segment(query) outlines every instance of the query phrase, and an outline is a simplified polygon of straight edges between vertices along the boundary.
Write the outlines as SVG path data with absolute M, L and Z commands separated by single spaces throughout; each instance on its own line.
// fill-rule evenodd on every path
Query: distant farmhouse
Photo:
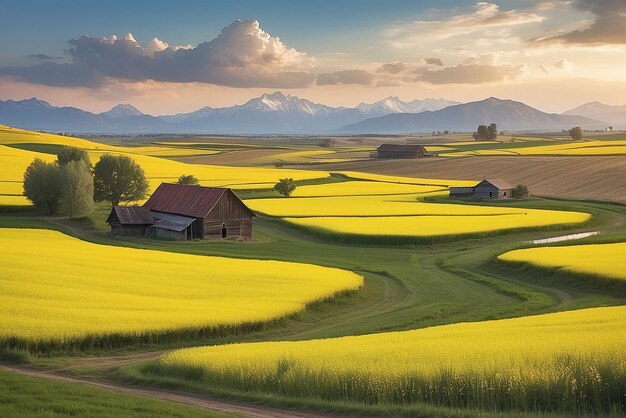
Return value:
M 252 219 L 256 215 L 229 189 L 177 184 L 162 183 L 143 206 L 114 206 L 107 220 L 113 236 L 144 236 L 177 240 L 231 238 L 245 240 L 250 240 L 252 236 Z
M 402 159 L 419 158 L 424 157 L 426 150 L 423 145 L 417 145 L 387 144 L 383 144 L 378 147 L 376 154 L 376 158 L 383 159 Z
M 489 199 L 507 199 L 512 197 L 513 186 L 501 179 L 486 179 L 471 187 L 450 187 L 450 197 L 455 198 L 466 198 Z

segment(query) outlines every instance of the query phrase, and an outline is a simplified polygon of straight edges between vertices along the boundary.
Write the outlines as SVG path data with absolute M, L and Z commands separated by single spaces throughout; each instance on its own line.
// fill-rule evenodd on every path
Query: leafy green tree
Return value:
M 279 180 L 279 182 L 275 184 L 274 189 L 275 190 L 285 197 L 290 197 L 293 192 L 296 188 L 295 181 L 291 178 L 284 178 Z
M 488 129 L 486 125 L 479 125 L 477 131 L 473 133 L 473 138 L 478 141 L 479 140 L 485 140 L 487 139 L 487 135 Z
M 62 210 L 72 219 L 77 216 L 83 216 L 92 212 L 94 205 L 94 182 L 90 167 L 83 159 L 76 161 L 70 161 L 62 168 L 63 172 L 63 195 L 61 203 Z
M 495 123 L 491 123 L 489 126 L 485 125 L 479 125 L 477 131 L 472 134 L 473 138 L 478 141 L 496 140 L 498 135 L 497 126 Z
M 529 195 L 529 191 L 527 186 L 520 184 L 518 184 L 512 191 L 512 197 L 516 199 L 520 199 L 528 196 Z
M 572 139 L 577 141 L 582 139 L 583 137 L 583 132 L 581 128 L 579 127 L 575 127 L 569 130 L 569 135 Z
M 199 180 L 193 175 L 181 175 L 178 180 L 178 184 L 193 185 L 197 185 L 199 184 Z
M 27 167 L 24 174 L 23 187 L 23 195 L 32 202 L 35 207 L 48 215 L 57 213 L 63 194 L 62 179 L 62 173 L 60 168 L 57 163 L 49 163 L 37 158 Z
M 487 138 L 485 139 L 494 141 L 497 139 L 498 133 L 497 127 L 496 123 L 491 123 L 487 129 Z
M 65 146 L 57 155 L 58 164 L 62 167 L 72 161 L 84 161 L 88 167 L 91 167 L 91 162 L 88 154 L 86 150 L 77 147 L 71 146 Z
M 134 201 L 140 200 L 146 197 L 149 185 L 142 168 L 134 161 L 129 157 L 123 155 L 117 156 L 107 154 L 100 157 L 94 168 L 94 197 L 95 201 L 108 201 L 114 206 L 119 205 L 120 202 L 128 203 Z

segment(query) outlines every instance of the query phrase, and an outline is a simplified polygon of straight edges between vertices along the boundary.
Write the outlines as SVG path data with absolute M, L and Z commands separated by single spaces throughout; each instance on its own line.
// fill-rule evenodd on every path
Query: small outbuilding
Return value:
M 230 238 L 244 240 L 250 240 L 252 236 L 252 219 L 256 216 L 230 189 L 177 184 L 162 183 L 143 206 L 114 206 L 107 220 L 113 235 L 134 235 L 177 240 Z
M 149 209 L 143 206 L 114 206 L 109 215 L 106 222 L 110 225 L 112 234 L 115 236 L 126 236 L 145 235 L 148 227 L 155 222 Z
M 377 148 L 376 157 L 380 159 L 404 159 L 419 158 L 424 157 L 426 150 L 423 145 L 409 144 L 405 145 L 401 144 L 382 144 Z
M 512 197 L 513 186 L 501 179 L 485 179 L 472 187 L 450 187 L 450 197 L 455 198 L 465 198 L 488 199 L 507 199 Z

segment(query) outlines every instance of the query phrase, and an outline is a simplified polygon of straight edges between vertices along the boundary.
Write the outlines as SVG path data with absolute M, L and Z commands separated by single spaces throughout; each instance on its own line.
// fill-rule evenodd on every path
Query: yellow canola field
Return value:
M 569 156 L 584 155 L 621 155 L 626 154 L 626 141 L 621 141 L 586 141 L 561 144 L 550 144 L 526 147 L 509 147 L 498 149 L 474 150 L 464 151 L 442 154 L 442 156 L 493 156 L 524 155 L 528 156 L 539 155 L 571 155 Z
M 551 247 L 530 248 L 511 251 L 499 256 L 498 259 L 511 262 L 522 262 L 542 267 L 560 269 L 568 272 L 581 273 L 600 276 L 608 278 L 626 281 L 626 269 L 624 269 L 624 261 L 626 254 L 626 243 L 615 243 L 613 244 L 597 244 Z
M 483 215 L 521 215 L 525 217 L 533 217 L 540 216 L 546 219 L 558 220 L 562 216 L 569 220 L 568 214 L 572 214 L 576 212 L 568 212 L 530 209 L 499 206 L 466 205 L 458 204 L 430 203 L 416 200 L 421 195 L 413 194 L 405 195 L 359 196 L 345 196 L 325 197 L 252 199 L 246 200 L 246 204 L 255 211 L 277 217 L 333 217 L 394 216 L 419 215 L 447 216 L 452 215 L 461 217 Z M 580 214 L 575 217 L 580 218 L 588 219 L 588 214 Z
M 325 234 L 355 235 L 405 237 L 430 237 L 491 232 L 503 230 L 549 226 L 575 224 L 587 221 L 591 217 L 587 213 L 534 210 L 528 210 L 526 214 L 522 213 L 503 215 L 455 215 L 447 216 L 443 215 L 366 217 L 323 217 L 283 218 L 287 222 L 321 232 Z
M 461 180 L 439 179 L 431 179 L 396 176 L 368 173 L 349 171 L 342 171 L 341 174 L 343 174 L 354 179 L 375 181 L 391 183 L 402 183 L 420 185 L 440 186 L 444 187 L 459 186 L 474 186 L 478 182 L 474 180 Z
M 336 196 L 384 195 L 405 194 L 416 194 L 438 192 L 448 193 L 448 189 L 442 186 L 427 186 L 397 183 L 390 183 L 370 181 L 348 181 L 343 182 L 302 186 L 296 188 L 292 195 L 294 197 L 313 197 Z
M 12 144 L 47 144 L 76 146 L 87 150 L 93 163 L 97 162 L 100 156 L 104 154 L 126 155 L 134 159 L 143 168 L 150 183 L 151 190 L 155 189 L 161 182 L 174 182 L 182 174 L 193 174 L 200 180 L 201 185 L 220 187 L 225 186 L 242 189 L 249 188 L 253 185 L 264 184 L 266 188 L 270 188 L 281 178 L 290 177 L 296 180 L 313 179 L 326 177 L 328 172 L 252 167 L 233 167 L 193 164 L 187 164 L 171 160 L 140 154 L 141 149 L 146 148 L 147 153 L 176 152 L 180 150 L 163 148 L 161 152 L 158 147 L 118 147 L 99 144 L 77 138 L 14 129 L 0 129 L 0 180 L 7 181 L 22 181 L 24 171 L 34 158 L 41 158 L 47 161 L 55 161 L 55 155 L 29 151 L 13 148 L 5 145 Z M 13 194 L 4 189 L 0 183 L 0 194 Z M 195 152 L 206 154 L 206 150 L 191 150 Z
M 162 372 L 174 374 L 192 370 L 206 383 L 248 392 L 256 391 L 290 396 L 381 404 L 405 404 L 419 402 L 486 409 L 530 410 L 534 409 L 570 411 L 591 410 L 609 411 L 612 407 L 619 407 L 626 385 L 626 306 L 588 309 L 503 320 L 455 324 L 410 331 L 295 342 L 266 342 L 181 349 L 161 356 L 160 363 Z
M 142 335 L 227 326 L 237 327 L 281 317 L 301 310 L 309 303 L 330 297 L 337 292 L 358 289 L 364 280 L 354 273 L 337 269 L 297 263 L 200 256 L 91 244 L 51 230 L 0 229 L 0 251 L 3 255 L 0 265 L 0 346 L 16 339 L 21 344 L 78 344 L 86 338 L 96 339 L 114 334 L 133 337 Z

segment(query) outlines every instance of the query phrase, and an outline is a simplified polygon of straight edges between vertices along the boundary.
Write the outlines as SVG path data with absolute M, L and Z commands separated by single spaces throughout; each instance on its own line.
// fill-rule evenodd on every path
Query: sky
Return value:
M 353 106 L 395 95 L 404 100 L 433 97 L 466 102 L 492 97 L 519 100 L 545 111 L 561 112 L 593 100 L 615 105 L 626 104 L 626 0 L 494 0 L 490 1 L 440 0 L 403 0 L 235 1 L 137 1 L 0 0 L 4 17 L 0 31 L 0 99 L 20 99 L 36 97 L 57 106 L 73 106 L 96 112 L 104 111 L 119 103 L 130 103 L 145 112 L 158 115 L 193 111 L 204 106 L 219 107 L 242 103 L 262 93 L 278 91 L 333 106 Z

